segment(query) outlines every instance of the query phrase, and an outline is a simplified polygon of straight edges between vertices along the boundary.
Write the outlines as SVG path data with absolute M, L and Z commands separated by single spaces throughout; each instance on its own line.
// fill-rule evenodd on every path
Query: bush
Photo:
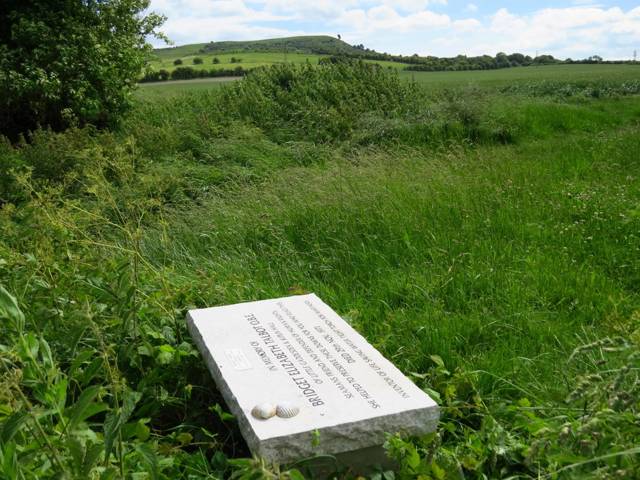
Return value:
M 343 140 L 350 137 L 362 120 L 363 114 L 393 117 L 413 111 L 422 92 L 418 87 L 402 81 L 396 73 L 384 69 L 377 65 L 358 61 L 315 66 L 308 64 L 298 66 L 289 64 L 273 66 L 254 70 L 245 80 L 225 89 L 223 96 L 224 109 L 229 117 L 252 122 L 270 134 L 274 139 L 287 141 L 305 139 L 325 142 Z
M 203 63 L 203 59 L 199 57 L 195 57 L 193 60 L 193 64 L 196 65 L 204 64 Z
M 219 64 L 220 62 L 219 58 L 218 57 L 214 57 L 212 61 L 213 64 Z
M 184 62 L 180 59 L 175 59 L 177 60 L 174 60 L 173 64 L 176 66 L 184 64 L 182 63 Z
M 33 0 L 26 2 L 11 1 L 0 10 L 0 132 L 14 140 L 20 135 L 41 126 L 48 126 L 55 130 L 60 130 L 74 124 L 92 124 L 103 127 L 115 124 L 130 104 L 130 94 L 144 66 L 149 49 L 145 39 L 163 22 L 163 18 L 154 14 L 143 15 L 149 4 L 148 0 L 106 0 L 99 2 L 62 2 L 52 3 L 45 0 Z
M 150 82 L 166 81 L 171 77 L 171 73 L 164 69 L 157 71 L 148 71 L 140 81 L 141 83 Z

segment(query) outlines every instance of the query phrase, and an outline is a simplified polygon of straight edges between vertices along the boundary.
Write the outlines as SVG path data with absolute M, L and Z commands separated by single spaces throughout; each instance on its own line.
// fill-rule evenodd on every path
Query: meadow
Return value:
M 314 291 L 443 407 L 439 432 L 422 438 L 389 437 L 385 448 L 398 467 L 372 474 L 371 479 L 636 478 L 640 475 L 640 380 L 640 85 L 637 66 L 565 66 L 517 68 L 488 72 L 416 73 L 412 76 L 356 63 L 324 66 L 274 65 L 237 82 L 178 90 L 181 85 L 141 86 L 135 107 L 116 132 L 77 127 L 61 134 L 42 130 L 18 147 L 0 142 L 0 398 L 0 472 L 7 478 L 305 478 L 305 463 L 272 467 L 250 455 L 186 330 L 184 319 L 187 309 Z M 349 470 L 336 472 L 336 478 L 353 478 Z

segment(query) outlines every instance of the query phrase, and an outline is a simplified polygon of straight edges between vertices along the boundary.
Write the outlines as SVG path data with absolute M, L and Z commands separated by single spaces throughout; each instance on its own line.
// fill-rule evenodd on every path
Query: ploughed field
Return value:
M 274 469 L 245 458 L 249 454 L 185 328 L 185 310 L 314 291 L 443 407 L 439 434 L 423 438 L 388 437 L 387 453 L 398 461 L 396 472 L 381 472 L 377 478 L 633 478 L 640 475 L 640 404 L 640 66 L 575 66 L 529 67 L 487 72 L 417 73 L 405 76 L 359 64 L 318 67 L 278 65 L 233 83 L 180 91 L 178 85 L 142 86 L 134 109 L 116 133 L 77 129 L 60 134 L 41 131 L 19 149 L 0 143 L 0 296 L 0 426 L 3 474 L 20 471 L 23 478 L 49 478 L 62 471 L 75 478 L 146 478 L 239 478 Z M 280 468 L 279 478 L 300 478 L 303 463 Z

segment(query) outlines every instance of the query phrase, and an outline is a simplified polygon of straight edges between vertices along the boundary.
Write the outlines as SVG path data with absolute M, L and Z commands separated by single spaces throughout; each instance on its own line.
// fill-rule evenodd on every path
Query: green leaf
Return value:
M 0 317 L 12 321 L 15 329 L 20 333 L 24 330 L 25 318 L 23 313 L 19 307 L 16 298 L 11 295 L 1 284 L 0 286 Z
M 150 435 L 150 431 L 149 427 L 145 424 L 143 420 L 139 420 L 136 424 L 135 429 L 135 435 L 139 440 L 144 442 L 148 439 Z
M 433 461 L 432 463 L 431 461 L 431 471 L 436 480 L 444 480 L 446 477 L 446 471 L 442 468 L 439 466 Z
M 88 448 L 86 452 L 83 464 L 81 473 L 84 478 L 88 478 L 91 471 L 96 464 L 102 451 L 102 444 L 95 444 Z
M 433 362 L 440 367 L 444 367 L 444 362 L 442 358 L 438 355 L 431 355 L 430 357 Z
M 288 471 L 291 480 L 305 480 L 305 478 L 303 474 L 298 470 L 297 469 L 293 469 Z
M 107 462 L 112 451 L 114 443 L 122 427 L 126 424 L 142 394 L 135 391 L 128 390 L 124 393 L 123 403 L 118 412 L 113 411 L 108 414 L 104 423 L 105 451 L 105 462 Z
M 104 442 L 105 458 L 105 462 L 108 462 L 113 446 L 120 428 L 119 420 L 120 416 L 118 412 L 112 411 L 105 417 L 104 428 Z
M 68 409 L 68 414 L 69 422 L 67 427 L 69 431 L 73 431 L 80 423 L 98 412 L 90 408 L 95 398 L 101 390 L 101 386 L 96 386 L 89 387 L 83 391 L 75 404 Z
M 411 444 L 407 444 L 408 455 L 405 461 L 410 468 L 415 471 L 419 468 L 420 464 L 420 457 L 415 447 Z
M 0 450 L 0 460 L 2 460 L 1 468 L 1 472 L 4 473 L 3 478 L 7 478 L 11 479 L 18 478 L 18 464 L 16 452 L 16 444 L 13 442 L 9 442 L 3 446 L 2 450 Z
M 148 443 L 141 444 L 137 444 L 135 448 L 140 455 L 142 459 L 144 464 L 146 465 L 151 476 L 152 480 L 157 480 L 159 477 L 158 458 L 155 452 Z
M 186 432 L 181 432 L 176 436 L 176 440 L 183 446 L 188 445 L 193 442 L 193 437 L 190 433 Z
M 71 438 L 66 441 L 68 451 L 71 455 L 73 462 L 73 467 L 76 472 L 82 470 L 82 464 L 83 466 L 85 452 L 83 447 L 81 443 L 77 438 Z
M 21 427 L 23 423 L 25 423 L 28 417 L 26 413 L 22 412 L 15 412 L 3 423 L 2 428 L 0 432 L 0 443 L 5 444 L 9 442 Z
M 156 360 L 159 364 L 164 365 L 171 363 L 174 357 L 175 350 L 172 346 L 168 345 L 162 345 L 158 348 L 158 352 L 156 356 Z
M 423 390 L 426 393 L 437 403 L 441 403 L 441 397 L 440 393 L 428 387 L 424 387 Z

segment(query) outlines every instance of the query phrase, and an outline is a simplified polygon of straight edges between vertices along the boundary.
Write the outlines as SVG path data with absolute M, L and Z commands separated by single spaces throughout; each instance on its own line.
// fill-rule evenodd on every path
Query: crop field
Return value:
M 476 84 L 484 88 L 495 86 L 503 86 L 513 82 L 522 83 L 537 81 L 574 83 L 581 82 L 618 82 L 631 81 L 640 79 L 640 65 L 548 65 L 544 66 L 537 66 L 521 67 L 493 70 L 441 72 L 401 72 L 402 77 L 414 79 L 418 83 L 436 87 L 445 87 Z
M 544 82 L 567 84 L 581 84 L 599 82 L 632 82 L 640 79 L 640 65 L 552 65 L 548 66 L 537 66 L 481 71 L 433 72 L 415 72 L 399 71 L 400 78 L 423 85 L 430 89 L 444 89 L 476 86 L 484 90 L 510 86 Z M 224 82 L 236 80 L 232 78 L 207 78 L 193 80 L 161 82 L 149 84 L 140 84 L 138 95 L 141 97 L 180 93 L 189 90 L 206 90 L 210 88 L 217 88 Z M 400 64 L 392 62 L 383 62 L 393 65 L 396 70 Z
M 488 72 L 396 73 L 363 65 L 338 64 L 325 66 L 275 65 L 236 82 L 192 81 L 140 86 L 134 108 L 115 132 L 76 127 L 60 134 L 41 129 L 19 149 L 0 142 L 0 385 L 0 439 L 6 446 L 0 465 L 13 478 L 101 478 L 258 478 L 305 479 L 305 462 L 276 467 L 252 458 L 185 327 L 186 310 L 314 291 L 443 407 L 438 433 L 419 438 L 389 436 L 385 448 L 397 467 L 371 475 L 373 479 L 631 479 L 640 477 L 640 132 L 640 66 L 563 66 L 515 68 Z M 267 57 L 238 54 L 244 65 Z M 335 478 L 354 478 L 349 469 L 336 472 Z M 28 401 L 27 415 L 18 407 Z

